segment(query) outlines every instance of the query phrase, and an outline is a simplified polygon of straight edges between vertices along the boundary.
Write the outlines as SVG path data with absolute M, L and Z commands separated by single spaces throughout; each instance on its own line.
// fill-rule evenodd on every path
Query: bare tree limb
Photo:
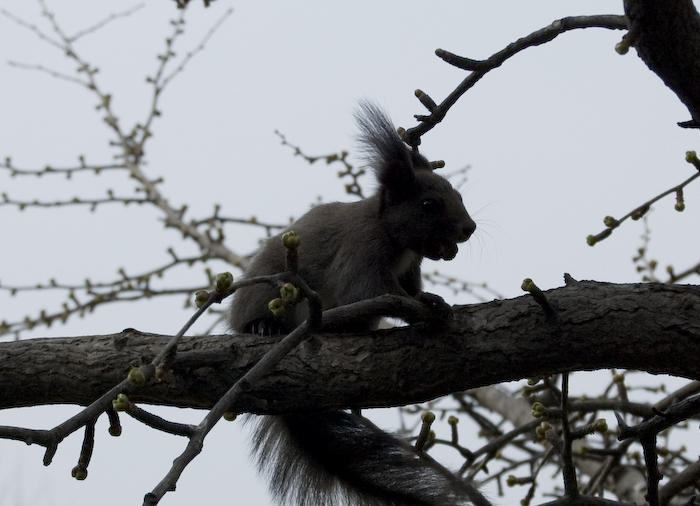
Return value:
M 581 16 L 567 17 L 555 21 L 550 25 L 512 43 L 486 60 L 481 61 L 460 57 L 441 49 L 436 50 L 436 55 L 451 64 L 471 72 L 454 91 L 438 105 L 420 90 L 415 93 L 430 112 L 428 116 L 416 115 L 421 124 L 406 131 L 407 142 L 412 145 L 417 145 L 421 136 L 430 130 L 443 119 L 449 109 L 456 103 L 458 99 L 472 87 L 488 72 L 498 67 L 511 57 L 527 48 L 543 44 L 552 40 L 562 33 L 575 29 L 594 27 L 612 29 L 627 29 L 627 22 L 624 16 L 614 15 L 597 15 L 593 16 Z
M 685 469 L 674 478 L 668 481 L 659 491 L 659 503 L 664 506 L 668 504 L 671 499 L 675 497 L 685 489 L 688 487 L 693 486 L 700 480 L 700 459 Z
M 452 392 L 500 382 L 567 370 L 619 367 L 700 379 L 700 324 L 695 316 L 700 310 L 700 287 L 651 284 L 620 285 L 581 281 L 571 286 L 545 292 L 561 321 L 562 337 L 549 333 L 544 312 L 530 296 L 456 308 L 455 320 L 443 331 L 419 325 L 362 335 L 321 334 L 305 343 L 280 364 L 278 371 L 264 378 L 242 397 L 237 407 L 240 412 L 275 413 L 297 410 L 392 406 L 424 401 Z M 0 408 L 59 403 L 87 404 L 123 379 L 126 370 L 151 360 L 162 347 L 165 337 L 129 330 L 110 336 L 32 340 L 0 343 Z M 133 394 L 132 401 L 209 409 L 239 377 L 275 343 L 277 338 L 246 335 L 200 337 L 183 337 L 178 346 L 177 356 L 171 365 L 174 377 L 167 383 L 150 383 Z M 406 315 L 407 307 L 399 312 L 395 297 L 386 296 L 324 312 L 324 323 L 374 311 L 385 314 Z

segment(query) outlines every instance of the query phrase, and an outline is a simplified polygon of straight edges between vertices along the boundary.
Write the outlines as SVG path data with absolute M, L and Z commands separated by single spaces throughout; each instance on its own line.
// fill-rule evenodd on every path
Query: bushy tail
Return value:
M 304 415 L 263 416 L 257 428 L 254 447 L 259 469 L 269 477 L 272 491 L 281 504 L 294 503 L 299 506 L 333 506 L 344 503 L 363 506 L 452 506 L 473 504 L 482 505 L 490 504 L 471 485 L 461 481 L 430 459 L 416 454 L 411 447 L 378 428 L 361 416 L 340 411 L 334 411 Z

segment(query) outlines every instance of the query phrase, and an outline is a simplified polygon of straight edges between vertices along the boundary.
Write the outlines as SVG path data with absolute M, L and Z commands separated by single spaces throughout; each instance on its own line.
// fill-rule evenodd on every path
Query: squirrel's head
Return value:
M 360 138 L 369 164 L 375 172 L 380 187 L 378 191 L 380 201 L 379 218 L 398 247 L 410 249 L 427 258 L 450 260 L 457 254 L 458 244 L 467 241 L 477 227 L 464 207 L 461 196 L 446 179 L 434 173 L 433 168 L 426 158 L 405 144 L 399 137 L 394 127 L 383 111 L 373 104 L 363 101 L 357 120 L 360 130 Z

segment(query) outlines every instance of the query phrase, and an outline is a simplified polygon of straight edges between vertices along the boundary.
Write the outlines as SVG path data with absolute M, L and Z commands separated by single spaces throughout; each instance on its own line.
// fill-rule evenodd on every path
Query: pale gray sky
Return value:
M 186 34 L 175 50 L 186 55 L 229 6 L 235 12 L 165 92 L 148 155 L 150 175 L 165 177 L 164 189 L 172 203 L 188 203 L 193 216 L 209 213 L 216 202 L 223 205 L 223 214 L 281 222 L 303 213 L 319 194 L 326 200 L 347 200 L 334 168 L 304 163 L 279 143 L 276 129 L 311 155 L 353 149 L 353 110 L 359 98 L 372 98 L 386 108 L 399 126 L 413 127 L 412 115 L 426 112 L 412 94 L 418 87 L 440 102 L 466 75 L 433 55 L 438 47 L 470 58 L 486 58 L 516 39 L 567 15 L 622 13 L 622 1 L 568 0 L 427 2 L 217 1 L 208 10 L 195 3 L 187 17 Z M 518 296 L 522 279 L 529 276 L 543 289 L 561 286 L 564 271 L 577 278 L 616 282 L 640 281 L 631 259 L 641 244 L 642 222 L 627 224 L 594 249 L 586 245 L 586 235 L 602 231 L 604 215 L 621 216 L 648 199 L 694 174 L 684 159 L 685 150 L 697 148 L 697 132 L 679 129 L 675 122 L 689 119 L 688 112 L 657 76 L 649 72 L 633 50 L 623 58 L 613 50 L 624 32 L 589 29 L 567 33 L 546 45 L 526 50 L 486 76 L 455 105 L 443 123 L 423 137 L 422 149 L 431 159 L 445 159 L 448 173 L 471 163 L 468 183 L 460 190 L 481 229 L 453 262 L 436 266 L 469 281 L 485 282 L 506 296 Z M 0 207 L 2 237 L 0 281 L 5 284 L 33 284 L 54 277 L 69 283 L 86 278 L 111 279 L 121 265 L 133 272 L 152 268 L 167 260 L 166 247 L 178 243 L 177 233 L 164 230 L 153 209 L 113 206 L 90 213 L 83 209 L 27 210 Z M 96 98 L 76 84 L 4 64 L 9 60 L 72 72 L 75 64 L 3 15 L 0 19 L 0 153 L 22 168 L 75 165 L 79 153 L 95 164 L 110 162 L 110 131 L 95 108 Z M 47 469 L 41 465 L 42 449 L 0 440 L 0 505 L 135 505 L 158 483 L 185 442 L 141 427 L 124 418 L 124 436 L 109 439 L 103 422 L 86 482 L 70 479 L 82 437 L 76 434 L 60 446 L 55 462 Z M 100 68 L 99 83 L 113 94 L 113 106 L 124 125 L 143 119 L 151 96 L 145 77 L 153 72 L 176 10 L 169 2 L 151 2 L 129 18 L 116 21 L 76 44 L 83 57 Z M 241 424 L 221 423 L 208 438 L 203 451 L 162 505 L 188 505 L 214 498 L 258 506 L 269 503 L 263 485 L 250 467 Z M 173 334 L 186 319 L 180 298 L 104 309 L 68 325 L 38 330 L 26 336 L 105 334 L 128 328 Z M 657 204 L 648 221 L 653 231 L 652 256 L 681 270 L 697 262 L 694 231 L 698 218 L 700 188 L 686 189 L 687 211 L 675 213 L 672 198 Z M 19 199 L 103 196 L 107 188 L 127 192 L 133 185 L 120 175 L 77 176 L 68 184 L 58 179 L 10 178 L 0 170 L 0 189 Z M 130 5 L 123 2 L 76 0 L 48 3 L 68 32 L 76 32 Z M 48 428 L 66 418 L 75 407 L 2 411 L 0 424 Z M 49 296 L 26 295 L 12 298 L 0 292 L 0 319 L 13 319 L 57 303 Z M 37 2 L 3 0 L 1 7 L 50 32 Z M 228 246 L 241 254 L 253 251 L 257 237 L 243 229 L 229 238 Z M 198 420 L 202 413 L 165 410 L 169 418 Z M 200 279 L 199 271 L 181 272 L 182 280 Z M 446 293 L 451 302 L 472 302 Z

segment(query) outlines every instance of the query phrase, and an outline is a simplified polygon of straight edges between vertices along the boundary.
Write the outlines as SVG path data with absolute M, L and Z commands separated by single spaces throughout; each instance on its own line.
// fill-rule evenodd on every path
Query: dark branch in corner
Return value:
M 659 2 L 644 0 L 624 0 L 625 12 L 629 21 L 629 32 L 623 41 L 628 45 L 635 47 L 639 56 L 653 73 L 658 75 L 663 81 L 678 97 L 689 110 L 692 120 L 678 123 L 684 128 L 700 128 L 700 62 L 697 57 L 700 52 L 700 16 L 691 0 L 678 0 Z

